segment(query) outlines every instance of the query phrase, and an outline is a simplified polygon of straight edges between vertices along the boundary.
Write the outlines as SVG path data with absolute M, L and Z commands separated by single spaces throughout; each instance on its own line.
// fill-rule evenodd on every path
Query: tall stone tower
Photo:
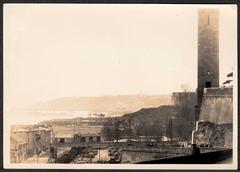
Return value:
M 197 90 L 198 102 L 196 108 L 196 120 L 198 120 L 201 106 L 202 102 L 204 88 L 213 87 L 219 87 L 219 13 L 217 9 L 199 9 L 198 12 L 198 86 Z

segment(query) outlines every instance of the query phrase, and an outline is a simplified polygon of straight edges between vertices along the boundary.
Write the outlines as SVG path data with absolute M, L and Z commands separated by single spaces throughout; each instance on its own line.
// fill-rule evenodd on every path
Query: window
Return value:
M 205 84 L 206 88 L 212 87 L 211 86 L 211 82 L 206 82 L 206 86 Z
M 52 147 L 50 147 L 50 152 L 53 153 L 54 153 L 54 148 Z
M 81 142 L 86 142 L 86 138 L 85 137 L 81 137 Z
M 89 137 L 89 141 L 92 142 L 93 141 L 93 137 Z
M 65 139 L 64 138 L 60 138 L 60 143 L 65 143 Z
M 97 142 L 100 142 L 100 136 L 97 136 Z

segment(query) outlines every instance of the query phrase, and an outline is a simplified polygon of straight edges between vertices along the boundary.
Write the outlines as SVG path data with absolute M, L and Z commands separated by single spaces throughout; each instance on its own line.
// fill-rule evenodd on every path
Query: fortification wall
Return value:
M 194 92 L 173 92 L 172 96 L 171 97 L 171 101 L 172 105 L 177 106 L 186 106 L 190 107 L 194 109 L 194 108 L 197 103 L 197 94 Z
M 199 120 L 196 125 L 196 129 L 193 132 L 193 142 L 199 145 L 206 145 L 216 147 L 223 147 L 232 148 L 232 130 L 233 108 L 233 89 L 229 87 L 227 88 L 205 88 L 204 91 L 203 100 L 200 113 Z
M 203 101 L 201 107 L 201 109 L 199 119 L 201 121 L 208 121 L 217 124 L 223 124 L 232 123 L 233 113 L 233 109 L 232 88 L 205 88 L 204 90 Z

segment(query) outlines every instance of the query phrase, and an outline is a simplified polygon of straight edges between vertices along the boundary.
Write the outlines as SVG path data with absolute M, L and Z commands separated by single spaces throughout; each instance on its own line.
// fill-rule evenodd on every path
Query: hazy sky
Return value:
M 68 96 L 90 96 L 132 94 L 169 94 L 175 91 L 181 91 L 181 84 L 187 84 L 195 91 L 197 84 L 197 9 L 201 6 L 165 5 L 57 5 L 38 5 L 26 4 L 27 5 L 4 5 L 4 96 L 5 104 L 12 106 L 23 106 L 49 99 Z M 220 16 L 220 83 L 225 79 L 225 75 L 232 70 L 237 51 L 236 6 L 222 6 L 211 6 L 219 8 Z

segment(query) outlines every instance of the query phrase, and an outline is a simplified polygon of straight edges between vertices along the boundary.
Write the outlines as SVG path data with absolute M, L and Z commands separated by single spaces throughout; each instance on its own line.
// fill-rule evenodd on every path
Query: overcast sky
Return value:
M 133 94 L 170 94 L 175 91 L 181 91 L 181 84 L 189 85 L 193 91 L 197 86 L 197 9 L 201 6 L 165 5 L 35 5 L 16 5 L 4 5 L 4 95 L 5 105 L 16 106 L 26 106 L 41 101 L 54 98 L 70 96 L 91 96 Z M 220 84 L 225 79 L 225 75 L 232 70 L 237 51 L 236 6 L 211 6 L 219 8 L 220 16 Z

